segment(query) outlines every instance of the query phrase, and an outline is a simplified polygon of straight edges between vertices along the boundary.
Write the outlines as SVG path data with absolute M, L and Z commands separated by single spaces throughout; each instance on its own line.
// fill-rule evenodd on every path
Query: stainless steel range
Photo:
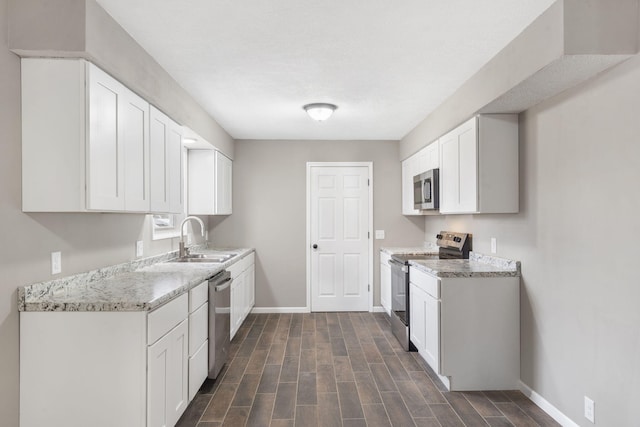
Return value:
M 392 274 L 391 323 L 392 331 L 406 351 L 416 351 L 409 338 L 410 311 L 409 294 L 409 260 L 440 259 L 468 259 L 471 248 L 471 234 L 442 231 L 435 237 L 440 251 L 436 254 L 392 255 L 389 262 Z

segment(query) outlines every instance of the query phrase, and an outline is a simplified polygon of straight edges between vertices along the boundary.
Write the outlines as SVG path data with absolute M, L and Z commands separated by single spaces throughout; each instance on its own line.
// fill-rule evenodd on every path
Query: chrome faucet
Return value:
M 180 226 L 180 230 L 179 255 L 180 259 L 189 255 L 189 248 L 186 248 L 184 242 L 184 225 L 190 220 L 194 220 L 198 221 L 201 227 L 201 234 L 204 238 L 205 234 L 204 228 L 205 228 L 203 221 L 199 218 L 194 216 L 187 216 L 182 222 Z

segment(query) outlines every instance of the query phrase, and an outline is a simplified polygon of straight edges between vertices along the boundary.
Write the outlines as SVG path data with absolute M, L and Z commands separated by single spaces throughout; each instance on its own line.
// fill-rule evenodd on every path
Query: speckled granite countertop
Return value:
M 433 244 L 429 244 L 428 246 L 418 247 L 383 247 L 379 250 L 389 255 L 410 255 L 423 254 L 438 253 L 439 249 L 437 245 Z
M 251 253 L 253 249 L 242 248 L 238 249 L 200 249 L 192 252 L 214 254 L 223 251 L 238 254 L 224 263 L 183 263 L 165 262 L 177 256 L 177 251 L 162 255 L 133 261 L 51 281 L 24 286 L 18 289 L 18 307 L 20 311 L 148 311 L 158 307 L 202 282 Z
M 470 252 L 470 256 L 468 260 L 413 260 L 409 261 L 410 265 L 427 273 L 438 277 L 445 278 L 484 277 L 520 277 L 520 262 L 492 256 L 485 255 L 474 252 Z

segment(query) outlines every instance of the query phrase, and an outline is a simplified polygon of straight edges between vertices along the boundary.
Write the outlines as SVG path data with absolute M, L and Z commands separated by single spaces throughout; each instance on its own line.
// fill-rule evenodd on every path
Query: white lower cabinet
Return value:
M 230 325 L 230 337 L 233 338 L 255 304 L 255 254 L 251 253 L 226 269 L 231 273 L 232 284 L 231 282 Z
M 426 322 L 425 318 L 426 310 L 426 303 L 427 293 L 412 283 L 409 286 L 410 298 L 410 308 L 411 310 L 409 320 L 410 318 L 410 340 L 414 345 L 421 356 L 424 358 L 425 354 L 426 338 Z
M 383 308 L 388 315 L 390 315 L 391 307 L 391 270 L 389 264 L 390 255 L 381 251 L 380 254 L 380 303 Z
M 177 422 L 189 403 L 187 388 L 188 384 L 188 321 L 186 318 L 177 326 L 148 348 L 148 385 L 147 408 L 148 416 L 147 427 L 157 427 L 174 426 Z
M 208 282 L 205 281 L 189 291 L 189 371 L 188 375 L 189 393 L 189 401 L 192 401 L 200 387 L 206 379 L 208 374 L 208 321 L 209 317 L 208 290 Z
M 426 273 L 412 266 L 410 270 L 410 340 L 416 347 L 420 355 L 438 375 L 449 390 L 507 390 L 517 388 L 520 376 L 519 277 L 487 277 L 439 278 Z
M 207 375 L 207 305 L 206 282 L 192 290 L 177 297 L 153 311 L 113 312 L 20 312 L 20 427 L 33 427 L 46 425 L 72 427 L 169 427 L 175 425 L 190 402 L 189 387 L 198 389 Z M 191 348 L 191 336 L 194 343 L 201 342 L 199 346 Z

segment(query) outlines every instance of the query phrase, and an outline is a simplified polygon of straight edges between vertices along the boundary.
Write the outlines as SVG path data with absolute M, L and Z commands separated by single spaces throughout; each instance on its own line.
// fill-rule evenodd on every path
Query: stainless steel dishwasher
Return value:
M 208 355 L 209 367 L 208 377 L 212 379 L 216 379 L 228 357 L 230 342 L 230 288 L 232 280 L 229 271 L 223 270 L 208 280 L 209 288 L 208 294 L 209 298 L 209 351 Z

